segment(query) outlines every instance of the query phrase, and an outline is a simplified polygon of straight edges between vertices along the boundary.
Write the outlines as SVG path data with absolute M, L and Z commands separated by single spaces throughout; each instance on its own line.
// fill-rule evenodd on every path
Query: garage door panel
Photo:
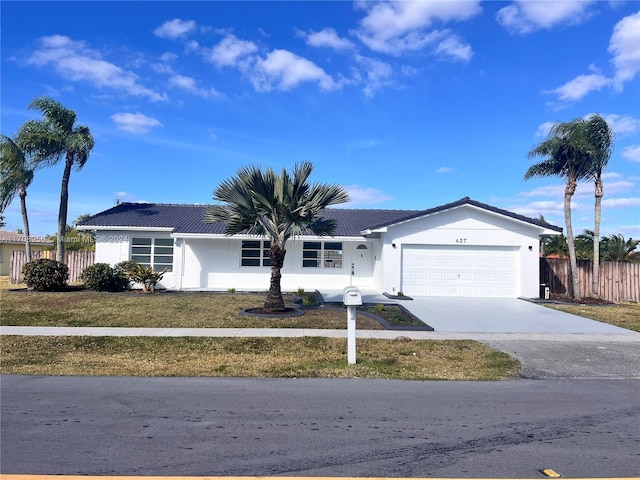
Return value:
M 402 289 L 405 294 L 419 296 L 472 296 L 517 297 L 518 247 L 433 246 L 403 246 L 402 259 Z

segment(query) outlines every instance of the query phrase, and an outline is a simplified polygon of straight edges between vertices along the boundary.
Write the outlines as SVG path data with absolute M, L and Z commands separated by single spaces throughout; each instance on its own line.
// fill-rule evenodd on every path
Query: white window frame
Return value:
M 269 254 L 271 243 L 269 240 L 254 240 L 242 240 L 240 247 L 240 268 L 251 268 L 270 267 L 271 265 Z M 255 252 L 258 251 L 259 255 L 245 255 L 249 252 Z M 259 261 L 257 265 L 251 265 L 250 262 L 255 260 Z M 249 244 L 258 244 L 255 246 L 249 246 Z
M 303 241 L 303 249 L 302 268 L 319 268 L 342 269 L 344 265 L 344 247 L 343 242 L 325 241 Z M 314 248 L 317 244 L 320 248 Z
M 172 272 L 174 264 L 174 241 L 170 238 L 148 237 L 132 237 L 130 247 L 130 259 L 142 265 L 149 266 L 155 271 L 160 272 L 166 268 L 168 272 Z M 140 257 L 148 257 L 148 261 L 141 260 Z M 149 248 L 149 253 L 139 250 Z M 172 250 L 168 254 L 168 248 Z M 169 262 L 166 261 L 168 258 Z

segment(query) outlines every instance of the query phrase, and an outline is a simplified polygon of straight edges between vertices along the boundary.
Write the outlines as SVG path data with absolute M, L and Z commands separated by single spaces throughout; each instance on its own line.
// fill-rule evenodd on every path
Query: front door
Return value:
M 372 270 L 371 257 L 371 246 L 364 244 L 358 244 L 352 256 L 352 273 L 355 279 L 370 279 Z

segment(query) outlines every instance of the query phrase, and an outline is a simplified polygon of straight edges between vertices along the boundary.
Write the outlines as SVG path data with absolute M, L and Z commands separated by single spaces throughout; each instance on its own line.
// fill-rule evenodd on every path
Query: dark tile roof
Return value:
M 563 227 L 557 227 L 539 219 L 536 219 L 521 215 L 480 202 L 473 200 L 468 197 L 465 197 L 460 200 L 425 210 L 419 211 L 413 214 L 408 215 L 399 221 L 404 221 L 444 211 L 453 208 L 465 205 L 470 205 L 515 219 L 538 226 L 561 232 Z M 392 221 L 390 222 L 384 222 L 374 226 L 368 227 L 372 230 L 390 225 L 397 222 Z
M 224 234 L 225 226 L 224 222 L 206 223 L 203 220 L 207 205 L 189 205 L 130 203 L 122 203 L 89 218 L 78 225 L 84 227 L 101 227 L 172 228 L 174 233 L 203 234 Z M 426 210 L 392 210 L 370 209 L 339 209 L 335 208 L 326 210 L 325 217 L 336 219 L 338 226 L 335 236 L 359 236 L 363 230 L 379 228 L 466 204 L 472 205 L 513 218 L 554 230 L 562 231 L 562 229 L 531 218 L 526 217 L 478 202 L 466 197 L 458 201 Z

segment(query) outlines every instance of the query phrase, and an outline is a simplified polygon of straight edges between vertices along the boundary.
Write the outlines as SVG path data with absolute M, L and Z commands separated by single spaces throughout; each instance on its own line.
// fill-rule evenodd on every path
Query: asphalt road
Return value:
M 542 478 L 539 469 L 552 468 L 566 478 L 639 476 L 640 472 L 640 380 L 523 380 L 499 382 L 412 382 L 365 380 L 81 377 L 1 377 L 1 473 L 36 474 L 147 475 L 255 475 L 417 477 L 489 477 Z

